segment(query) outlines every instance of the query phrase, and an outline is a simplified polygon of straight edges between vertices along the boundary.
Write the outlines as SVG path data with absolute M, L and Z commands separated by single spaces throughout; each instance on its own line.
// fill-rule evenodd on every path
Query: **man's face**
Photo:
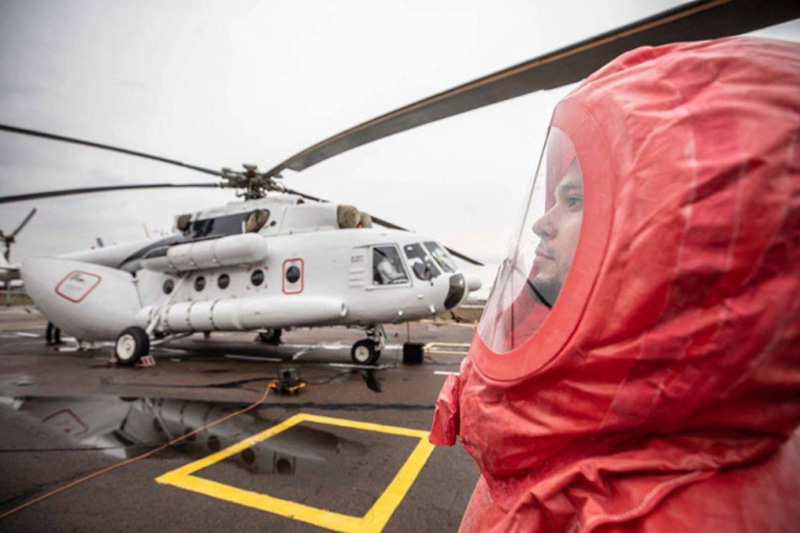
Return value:
M 576 250 L 583 214 L 583 189 L 582 174 L 576 158 L 570 166 L 567 172 L 555 190 L 555 203 L 533 226 L 532 231 L 541 238 L 533 263 L 537 273 L 531 282 L 550 305 L 554 304 L 560 292 Z

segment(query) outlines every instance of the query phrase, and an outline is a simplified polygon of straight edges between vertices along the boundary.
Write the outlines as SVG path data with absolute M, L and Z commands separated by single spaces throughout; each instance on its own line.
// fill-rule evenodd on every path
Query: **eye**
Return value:
M 582 208 L 583 201 L 583 197 L 580 195 L 571 195 L 567 197 L 565 202 L 567 207 L 570 209 L 578 209 Z

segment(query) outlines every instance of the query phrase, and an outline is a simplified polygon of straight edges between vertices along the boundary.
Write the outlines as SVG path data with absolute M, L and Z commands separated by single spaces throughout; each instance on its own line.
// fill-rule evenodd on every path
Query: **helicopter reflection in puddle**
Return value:
M 131 458 L 200 429 L 192 435 L 170 447 L 173 451 L 194 460 L 219 451 L 274 426 L 277 420 L 267 418 L 259 411 L 242 414 L 218 424 L 212 424 L 241 408 L 237 405 L 170 399 L 90 399 L 18 398 L 4 397 L 0 403 L 2 407 L 23 413 L 29 418 L 42 424 L 57 439 L 64 436 L 81 445 L 81 449 L 99 451 L 117 459 Z M 301 463 L 306 472 L 316 475 L 340 464 L 348 457 L 365 456 L 370 448 L 362 443 L 313 426 L 299 425 L 290 430 L 259 442 L 224 460 L 254 474 L 294 475 Z

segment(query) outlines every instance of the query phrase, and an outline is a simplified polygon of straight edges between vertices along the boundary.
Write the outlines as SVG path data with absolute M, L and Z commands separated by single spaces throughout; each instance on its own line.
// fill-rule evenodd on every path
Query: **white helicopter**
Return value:
M 431 317 L 455 307 L 482 284 L 478 278 L 465 276 L 442 244 L 378 219 L 389 228 L 374 228 L 372 217 L 352 206 L 331 204 L 284 188 L 272 177 L 247 164 L 244 172 L 221 171 L 222 184 L 197 184 L 241 188 L 244 199 L 213 209 L 177 216 L 172 235 L 90 249 L 55 257 L 27 258 L 20 270 L 28 294 L 49 321 L 82 341 L 116 340 L 114 352 L 119 364 L 132 365 L 149 352 L 151 341 L 161 343 L 197 332 L 255 330 L 264 342 L 278 341 L 283 328 L 340 325 L 364 327 L 368 337 L 353 344 L 350 357 L 358 364 L 373 364 L 379 359 L 385 338 L 381 324 L 411 321 Z M 83 189 L 34 194 L 38 197 L 94 192 Z M 37 132 L 1 126 L 4 130 L 42 136 Z M 21 198 L 6 197 L 3 202 Z
M 775 0 L 697 0 L 544 55 L 433 96 L 351 128 L 297 154 L 265 173 L 248 164 L 242 172 L 211 170 L 152 155 L 56 135 L 0 125 L 1 130 L 101 148 L 177 165 L 222 178 L 222 183 L 111 186 L 2 197 L 0 203 L 46 197 L 113 190 L 161 187 L 230 187 L 242 189 L 245 200 L 213 210 L 176 217 L 174 236 L 90 250 L 60 257 L 29 259 L 22 264 L 22 276 L 34 302 L 52 322 L 81 339 L 116 339 L 115 354 L 120 363 L 132 365 L 149 350 L 150 342 L 162 342 L 197 331 L 232 330 L 268 330 L 267 338 L 285 327 L 342 324 L 366 327 L 368 338 L 355 344 L 350 354 L 357 363 L 376 362 L 383 342 L 381 323 L 416 320 L 453 307 L 480 284 L 459 272 L 445 248 L 433 240 L 419 236 L 348 206 L 336 206 L 281 186 L 277 180 L 284 169 L 300 171 L 333 156 L 378 139 L 457 114 L 539 90 L 555 88 L 578 81 L 621 53 L 639 46 L 727 36 L 755 30 L 800 16 L 800 3 Z M 300 203 L 307 199 L 322 202 L 314 205 Z M 265 197 L 272 190 L 285 194 Z M 372 221 L 389 228 L 372 228 Z M 479 264 L 451 250 L 455 256 Z

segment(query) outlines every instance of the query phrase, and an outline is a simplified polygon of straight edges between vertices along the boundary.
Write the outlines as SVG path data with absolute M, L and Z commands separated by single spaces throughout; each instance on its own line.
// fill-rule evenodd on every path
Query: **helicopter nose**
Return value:
M 444 303 L 446 309 L 448 310 L 453 308 L 461 302 L 467 290 L 466 280 L 462 274 L 456 274 L 451 276 L 449 282 L 449 288 L 447 296 Z

